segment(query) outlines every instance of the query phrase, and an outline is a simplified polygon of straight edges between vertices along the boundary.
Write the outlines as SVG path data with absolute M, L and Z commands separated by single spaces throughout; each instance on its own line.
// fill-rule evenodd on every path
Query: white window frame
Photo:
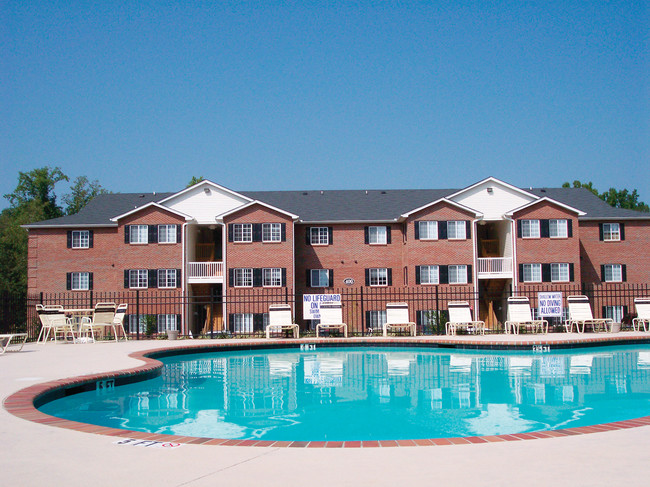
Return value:
M 171 330 L 178 330 L 177 315 L 175 314 L 157 314 L 157 329 L 158 333 L 164 333 Z
M 310 227 L 310 243 L 312 246 L 321 245 L 329 245 L 329 231 L 328 227 Z
M 374 287 L 384 287 L 388 286 L 388 268 L 370 268 L 369 271 L 369 286 Z
M 310 287 L 329 287 L 329 269 L 310 269 Z M 323 279 L 325 280 L 325 284 L 323 284 Z
M 419 221 L 419 240 L 438 240 L 439 236 L 438 229 L 438 221 Z
M 466 225 L 466 221 L 447 221 L 447 240 L 464 240 L 467 238 Z
M 281 242 L 281 223 L 262 223 L 262 241 L 266 243 L 274 243 Z
M 233 279 L 233 287 L 253 287 L 253 268 L 234 268 Z
M 262 287 L 282 287 L 282 268 L 262 268 Z
M 235 313 L 233 321 L 233 333 L 253 333 L 253 325 L 254 319 L 253 313 Z
M 467 265 L 448 265 L 448 284 L 468 284 Z
M 387 245 L 387 226 L 368 226 L 368 241 L 370 245 Z
M 248 243 L 252 242 L 252 223 L 234 223 L 233 226 L 233 243 Z
M 540 263 L 531 263 L 529 264 L 523 264 L 522 274 L 522 282 L 529 283 L 538 283 L 542 282 L 542 267 Z
M 605 264 L 604 269 L 604 278 L 605 278 L 604 282 L 623 282 L 622 264 Z
M 568 238 L 568 219 L 550 219 L 549 222 L 549 234 L 550 238 L 559 239 L 563 239 Z
M 177 244 L 177 224 L 162 224 L 158 226 L 158 244 Z
M 386 310 L 370 310 L 369 313 L 369 323 L 367 323 L 368 328 L 377 329 L 382 329 L 387 320 Z
M 177 284 L 177 269 L 158 269 L 157 273 L 158 281 L 158 288 L 165 289 L 178 287 Z
M 141 245 L 148 244 L 148 225 L 131 225 L 129 228 L 129 244 Z
M 540 223 L 539 219 L 529 219 L 521 221 L 521 228 L 522 238 L 527 239 L 537 239 L 541 238 Z
M 602 223 L 603 233 L 603 241 L 621 241 L 620 224 L 618 223 Z
M 434 285 L 439 284 L 439 265 L 425 265 L 420 267 L 420 284 L 425 285 Z M 426 279 L 424 278 L 426 274 Z
M 612 319 L 616 323 L 621 323 L 624 316 L 624 306 L 620 305 L 612 305 L 608 306 L 605 306 L 605 314 L 604 318 Z
M 129 289 L 148 289 L 148 269 L 129 269 Z M 143 283 L 144 281 L 144 285 L 140 285 Z
M 90 232 L 87 230 L 78 230 L 76 231 L 72 231 L 71 240 L 72 240 L 71 244 L 71 248 L 76 249 L 86 249 L 90 247 Z
M 71 291 L 86 291 L 90 289 L 90 272 L 71 272 Z
M 569 263 L 551 263 L 551 282 L 570 282 L 570 267 Z
M 143 335 L 146 331 L 146 315 L 139 315 L 140 319 L 138 324 L 138 314 L 132 314 L 128 316 L 128 325 L 129 333 L 135 334 L 139 331 Z

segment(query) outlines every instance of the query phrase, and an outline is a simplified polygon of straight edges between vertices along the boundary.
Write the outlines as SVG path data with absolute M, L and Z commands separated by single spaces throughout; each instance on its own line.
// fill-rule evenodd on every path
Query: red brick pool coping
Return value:
M 285 340 L 261 340 L 242 342 L 235 340 L 211 340 L 197 346 L 166 347 L 135 352 L 128 356 L 144 361 L 143 365 L 123 370 L 56 380 L 34 385 L 21 390 L 6 398 L 3 403 L 5 409 L 15 416 L 35 423 L 88 433 L 148 441 L 202 445 L 306 448 L 360 448 L 434 446 L 444 446 L 468 444 L 479 444 L 563 437 L 620 430 L 650 425 L 650 416 L 615 422 L 572 428 L 524 433 L 482 436 L 404 440 L 324 441 L 280 441 L 221 439 L 159 434 L 106 427 L 62 419 L 42 413 L 34 405 L 37 398 L 59 389 L 79 386 L 101 380 L 143 375 L 153 373 L 162 368 L 161 362 L 148 356 L 162 354 L 193 353 L 222 348 L 241 348 L 245 349 L 294 347 L 304 345 L 372 344 L 376 346 L 426 344 L 434 346 L 453 346 L 464 349 L 492 349 L 503 347 L 520 349 L 537 345 L 567 348 L 598 345 L 649 343 L 650 337 L 632 337 L 602 335 L 563 340 L 546 340 L 542 337 L 523 341 L 512 341 L 456 340 L 443 337 L 427 338 L 338 338 Z

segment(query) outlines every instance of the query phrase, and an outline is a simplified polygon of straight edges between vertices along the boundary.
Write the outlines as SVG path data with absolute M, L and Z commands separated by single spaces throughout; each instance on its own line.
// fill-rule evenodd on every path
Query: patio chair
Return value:
M 95 343 L 95 332 L 102 334 L 104 330 L 104 327 L 111 326 L 112 328 L 116 310 L 116 304 L 112 302 L 98 302 L 95 306 L 92 318 L 84 317 L 81 321 L 79 331 L 79 338 L 85 338 L 85 341 Z
M 27 337 L 27 333 L 12 333 L 10 334 L 0 334 L 0 355 L 5 353 L 11 347 L 17 347 L 17 350 L 12 349 L 12 351 L 21 351 L 26 341 Z
M 642 325 L 645 332 L 650 330 L 650 298 L 646 297 L 642 298 L 635 298 L 634 302 L 637 313 L 637 317 L 633 319 L 632 323 L 634 331 L 640 330 Z
M 274 304 L 269 306 L 269 323 L 266 328 L 266 339 L 270 338 L 270 331 L 277 331 L 292 330 L 293 332 L 294 338 L 299 338 L 299 326 L 293 322 L 292 318 L 290 305 L 286 304 Z
M 62 306 L 54 305 L 49 305 L 45 306 L 38 304 L 36 308 L 42 327 L 38 337 L 37 342 L 46 343 L 52 332 L 54 340 L 56 343 L 60 335 L 66 341 L 69 335 L 74 343 L 76 339 L 74 323 L 70 319 L 66 317 Z
M 518 334 L 521 326 L 528 330 L 530 328 L 533 333 L 539 332 L 544 334 L 548 333 L 548 321 L 543 319 L 539 320 L 533 320 L 529 301 L 528 297 L 522 296 L 518 297 L 509 297 L 507 301 L 508 305 L 507 312 L 508 319 L 505 323 L 505 330 L 506 334 L 512 333 Z
M 347 324 L 343 323 L 342 312 L 342 307 L 341 303 L 335 302 L 327 302 L 325 303 L 321 303 L 320 308 L 320 322 L 316 326 L 316 336 L 319 337 L 319 331 L 322 329 L 335 329 L 342 330 L 346 339 L 347 337 Z
M 383 336 L 387 337 L 388 332 L 392 330 L 408 330 L 411 336 L 416 336 L 416 323 L 409 321 L 409 313 L 408 304 L 404 302 L 400 302 L 396 303 L 386 303 L 386 321 L 383 326 Z
M 119 340 L 118 333 L 118 329 L 121 330 L 124 341 L 128 341 L 128 336 L 125 331 L 124 326 L 124 321 L 128 304 L 119 304 L 116 309 L 111 325 L 116 342 L 120 341 Z
M 581 295 L 569 295 L 567 299 L 569 310 L 569 318 L 565 323 L 565 328 L 566 332 L 571 332 L 574 324 L 578 333 L 584 333 L 586 326 L 591 326 L 594 331 L 600 331 L 602 327 L 606 331 L 612 331 L 613 320 L 607 318 L 597 319 L 593 318 L 591 307 L 587 296 Z
M 449 320 L 445 325 L 446 334 L 451 335 L 456 335 L 458 329 L 463 328 L 469 332 L 485 334 L 485 322 L 478 320 L 473 320 L 471 310 L 468 302 L 464 301 L 453 301 L 448 303 Z

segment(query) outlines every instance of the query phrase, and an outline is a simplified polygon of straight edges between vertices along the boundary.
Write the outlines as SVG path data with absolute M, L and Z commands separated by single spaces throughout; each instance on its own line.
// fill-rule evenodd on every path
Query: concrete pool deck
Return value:
M 2 485 L 130 485 L 137 484 L 173 486 L 236 485 L 352 485 L 356 486 L 400 484 L 481 485 L 507 485 L 524 482 L 527 486 L 555 484 L 564 485 L 646 485 L 650 470 L 650 426 L 554 438 L 487 443 L 393 448 L 308 448 L 220 446 L 184 444 L 180 447 L 169 449 L 115 444 L 123 438 L 81 432 L 27 421 L 11 414 L 3 408 L 1 412 L 2 452 Z M 26 345 L 22 352 L 9 352 L 0 357 L 0 394 L 3 400 L 20 390 L 39 383 L 82 375 L 97 374 L 142 366 L 143 362 L 128 355 L 137 352 L 168 347 L 198 347 L 210 344 L 209 340 L 183 340 L 179 341 L 133 341 L 125 343 Z M 431 342 L 500 344 L 567 343 L 571 341 L 650 338 L 650 334 L 625 332 L 616 334 L 576 334 L 468 336 L 417 338 Z M 233 340 L 228 343 L 244 344 L 261 340 Z M 302 339 L 291 343 L 311 343 L 315 341 Z

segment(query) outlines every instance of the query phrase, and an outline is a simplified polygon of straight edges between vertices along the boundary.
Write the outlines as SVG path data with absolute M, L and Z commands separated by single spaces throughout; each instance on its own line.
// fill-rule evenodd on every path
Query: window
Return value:
M 325 269 L 312 269 L 310 272 L 310 283 L 311 287 L 329 287 L 329 271 Z
M 253 313 L 236 313 L 233 318 L 234 328 L 233 332 L 238 333 L 251 333 L 253 330 Z
M 419 239 L 424 240 L 438 240 L 438 221 L 419 221 L 418 224 L 418 234 Z
M 311 245 L 329 245 L 329 232 L 328 227 L 311 227 L 310 230 L 310 241 Z
M 158 275 L 158 288 L 177 288 L 177 274 L 176 269 L 159 269 L 157 273 Z
M 70 274 L 70 289 L 74 291 L 75 290 L 90 290 L 90 272 L 74 272 Z
M 128 323 L 129 333 L 137 333 L 138 331 L 143 334 L 146 333 L 146 315 L 139 315 L 139 321 L 137 314 L 128 315 Z
M 541 264 L 522 264 L 523 272 L 523 282 L 542 282 L 541 269 Z
M 177 225 L 172 224 L 170 225 L 158 225 L 158 243 L 163 244 L 170 244 L 177 243 Z
M 368 243 L 372 245 L 373 244 L 387 244 L 387 230 L 385 226 L 369 226 L 368 229 Z
M 439 284 L 439 267 L 436 265 L 426 265 L 424 266 L 419 266 L 419 284 Z
M 388 268 L 377 268 L 375 269 L 369 269 L 369 286 L 388 286 Z
M 468 280 L 467 277 L 467 265 L 449 265 L 448 268 L 448 272 L 449 284 L 467 284 Z
M 129 270 L 129 288 L 148 288 L 148 271 L 145 269 Z
M 129 244 L 148 244 L 148 225 L 131 225 L 129 228 Z
M 466 221 L 447 221 L 447 239 L 466 239 Z
M 625 306 L 616 305 L 614 306 L 604 306 L 605 314 L 605 318 L 612 319 L 616 323 L 621 323 L 623 318 L 625 314 Z
M 552 263 L 551 266 L 551 282 L 569 282 L 570 278 L 569 263 Z
M 621 240 L 620 224 L 616 223 L 604 223 L 602 225 L 603 241 L 617 241 Z
M 282 286 L 282 268 L 264 268 L 262 271 L 262 285 L 265 287 L 278 287 Z
M 86 230 L 84 231 L 72 231 L 72 242 L 71 246 L 73 249 L 90 248 L 90 232 Z
M 550 238 L 568 238 L 568 223 L 566 219 L 560 219 L 556 220 L 552 219 L 549 222 L 549 234 Z
M 157 317 L 157 329 L 158 333 L 162 333 L 166 332 L 170 330 L 178 330 L 177 315 L 173 314 L 158 314 Z
M 603 266 L 604 270 L 604 282 L 623 282 L 622 265 L 618 264 L 609 264 Z
M 281 242 L 281 223 L 262 223 L 262 242 Z
M 253 268 L 239 268 L 233 270 L 234 284 L 235 287 L 253 287 Z
M 252 242 L 252 224 L 248 223 L 242 224 L 234 224 L 232 228 L 233 228 L 233 242 Z
M 367 327 L 374 329 L 382 329 L 384 324 L 386 323 L 386 310 L 379 310 L 377 311 L 367 311 Z
M 540 238 L 540 220 L 521 220 L 521 234 L 522 238 Z

